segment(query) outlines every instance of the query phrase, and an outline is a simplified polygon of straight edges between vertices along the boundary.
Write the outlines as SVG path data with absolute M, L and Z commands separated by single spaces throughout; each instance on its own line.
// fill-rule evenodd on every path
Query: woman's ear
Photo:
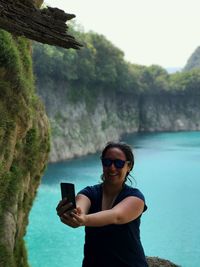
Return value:
M 129 172 L 133 169 L 133 165 L 130 161 L 128 164 L 128 172 Z

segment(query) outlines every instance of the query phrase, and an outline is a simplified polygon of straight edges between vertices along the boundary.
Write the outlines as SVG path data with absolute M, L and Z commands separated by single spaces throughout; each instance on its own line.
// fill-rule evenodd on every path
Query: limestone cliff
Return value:
M 35 94 L 33 74 L 32 73 L 31 47 L 29 42 L 23 38 L 17 38 L 0 29 L 0 267 L 23 267 L 28 266 L 26 252 L 23 237 L 25 233 L 28 222 L 28 216 L 42 175 L 48 158 L 49 146 L 49 127 L 48 120 L 41 102 Z
M 174 94 L 170 93 L 163 93 L 165 94 L 150 95 L 146 95 L 141 98 L 140 107 L 140 126 L 139 131 L 155 132 L 162 131 L 200 131 L 200 111 L 199 107 L 200 103 L 200 94 L 184 94 L 178 93 Z
M 38 84 L 38 90 L 45 104 L 47 112 L 50 118 L 52 131 L 52 148 L 49 161 L 54 162 L 92 153 L 102 149 L 106 142 L 113 140 L 118 140 L 123 134 L 141 131 L 151 132 L 156 131 L 181 131 L 200 130 L 200 111 L 199 107 L 200 99 L 200 95 L 194 94 L 186 95 L 188 94 L 175 93 L 145 94 L 137 95 L 130 93 L 108 93 L 96 96 L 89 102 L 80 96 L 79 101 L 72 103 L 65 95 L 66 86 L 58 82 L 55 89 L 45 88 L 45 84 Z
M 69 102 L 61 104 L 58 98 L 51 103 L 51 110 L 47 109 L 50 117 L 52 132 L 52 148 L 50 156 L 50 161 L 57 161 L 88 154 L 89 153 L 94 153 L 99 150 L 110 140 L 118 140 L 122 134 L 136 132 L 139 127 L 139 117 L 138 98 L 130 95 L 128 99 L 122 95 L 118 98 L 114 94 L 108 98 L 100 96 L 95 100 L 94 105 L 88 107 L 88 103 L 82 100 L 75 104 L 69 103 Z

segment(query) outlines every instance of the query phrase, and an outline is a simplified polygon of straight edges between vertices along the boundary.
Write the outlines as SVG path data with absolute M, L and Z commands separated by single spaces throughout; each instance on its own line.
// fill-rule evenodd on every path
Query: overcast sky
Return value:
M 144 65 L 156 64 L 165 68 L 172 67 L 184 67 L 189 57 L 200 44 L 200 0 L 110 0 L 46 0 L 45 3 L 50 6 L 59 8 L 65 10 L 65 12 L 75 14 L 76 18 L 74 19 L 77 23 L 82 25 L 85 32 L 91 30 L 103 35 L 115 45 L 123 51 L 125 55 L 125 59 L 133 63 Z

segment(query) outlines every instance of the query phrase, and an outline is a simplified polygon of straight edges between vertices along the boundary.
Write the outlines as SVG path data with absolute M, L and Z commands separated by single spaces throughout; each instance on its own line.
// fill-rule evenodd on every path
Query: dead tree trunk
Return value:
M 29 39 L 35 40 L 39 42 L 62 47 L 67 48 L 72 48 L 79 49 L 82 45 L 76 41 L 74 37 L 68 34 L 67 33 L 68 27 L 66 23 L 69 19 L 70 20 L 76 16 L 72 14 L 68 14 L 61 10 L 57 8 L 49 8 L 39 9 L 35 7 L 32 0 L 0 0 L 0 27 L 5 30 L 9 32 L 20 36 L 24 36 Z

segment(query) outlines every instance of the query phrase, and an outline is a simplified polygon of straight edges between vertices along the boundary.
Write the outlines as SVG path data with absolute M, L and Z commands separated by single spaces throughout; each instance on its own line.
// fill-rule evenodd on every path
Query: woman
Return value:
M 80 191 L 76 198 L 76 202 L 77 208 L 70 212 L 71 204 L 66 199 L 61 201 L 57 207 L 57 212 L 62 222 L 67 225 L 73 227 L 85 226 L 85 234 L 84 257 L 82 267 L 144 267 L 148 266 L 140 240 L 140 218 L 143 212 L 147 209 L 144 197 L 140 191 L 125 184 L 128 176 L 134 165 L 134 157 L 131 148 L 127 144 L 110 142 L 106 146 L 102 152 L 101 159 L 103 168 L 102 183 L 93 186 L 89 186 Z

